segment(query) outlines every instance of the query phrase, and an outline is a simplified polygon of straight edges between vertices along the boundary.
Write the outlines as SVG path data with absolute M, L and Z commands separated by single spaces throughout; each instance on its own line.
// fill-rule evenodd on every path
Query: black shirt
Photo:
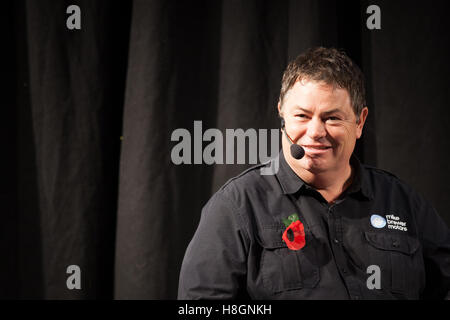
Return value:
M 353 155 L 350 161 L 354 172 L 354 178 L 350 187 L 334 203 L 328 203 L 321 194 L 301 180 L 290 167 L 280 151 L 279 158 L 279 171 L 274 175 L 261 175 L 259 170 L 263 165 L 256 166 L 229 180 L 204 206 L 198 228 L 186 251 L 180 274 L 178 299 L 236 299 L 240 298 L 263 299 L 397 299 L 444 298 L 450 291 L 450 232 L 445 223 L 426 200 L 396 177 L 388 172 L 364 165 Z M 306 246 L 299 250 L 290 250 L 281 237 L 286 228 L 282 221 L 295 212 L 304 226 Z

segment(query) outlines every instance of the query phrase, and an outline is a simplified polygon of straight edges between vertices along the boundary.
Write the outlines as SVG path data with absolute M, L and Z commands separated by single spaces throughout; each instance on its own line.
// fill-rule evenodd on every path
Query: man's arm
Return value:
M 426 275 L 426 285 L 423 293 L 422 298 L 427 299 L 450 299 L 450 231 L 445 222 L 428 202 L 421 198 L 417 205 L 418 221 L 420 233 L 420 237 L 422 242 Z
M 247 250 L 249 241 L 241 217 L 231 201 L 225 198 L 222 193 L 216 193 L 203 208 L 199 225 L 194 236 L 187 249 L 181 268 L 178 293 L 178 299 L 233 299 L 241 297 L 246 294 Z

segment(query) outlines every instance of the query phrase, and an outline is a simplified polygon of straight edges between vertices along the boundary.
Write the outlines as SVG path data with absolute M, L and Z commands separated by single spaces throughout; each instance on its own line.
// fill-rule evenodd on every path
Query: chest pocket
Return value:
M 261 259 L 261 272 L 263 285 L 269 291 L 274 294 L 290 290 L 296 290 L 304 288 L 312 288 L 316 287 L 320 279 L 319 270 L 313 244 L 313 236 L 307 232 L 305 233 L 306 239 L 306 246 L 297 251 L 289 249 L 282 239 L 282 235 L 285 229 L 277 225 L 275 226 L 265 226 L 261 235 L 258 240 L 262 248 Z
M 419 294 L 424 284 L 424 269 L 420 247 L 420 243 L 417 239 L 405 234 L 372 232 L 365 232 L 365 238 L 369 246 L 369 255 L 371 264 L 379 265 L 381 272 L 381 288 L 384 289 L 388 288 L 391 292 L 403 294 L 406 298 L 419 298 Z

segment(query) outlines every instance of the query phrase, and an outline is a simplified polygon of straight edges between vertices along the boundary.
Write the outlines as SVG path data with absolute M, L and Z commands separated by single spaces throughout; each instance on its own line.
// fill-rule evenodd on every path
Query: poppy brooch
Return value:
M 298 250 L 302 249 L 305 245 L 305 236 L 304 227 L 299 218 L 297 214 L 291 214 L 287 219 L 283 219 L 283 223 L 285 224 L 286 228 L 282 236 L 283 241 L 286 243 L 288 248 L 292 250 Z

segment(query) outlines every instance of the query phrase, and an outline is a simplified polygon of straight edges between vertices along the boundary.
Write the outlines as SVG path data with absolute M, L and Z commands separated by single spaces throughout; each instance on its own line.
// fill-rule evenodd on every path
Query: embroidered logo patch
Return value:
M 401 221 L 400 217 L 393 215 L 395 214 L 389 214 L 391 215 L 386 215 L 388 228 L 406 232 L 408 230 L 406 222 L 402 221 Z
M 382 228 L 386 226 L 386 219 L 380 215 L 374 214 L 372 216 L 371 214 L 370 221 L 372 226 L 379 229 L 380 228 Z
M 385 217 L 376 214 L 372 214 L 370 218 L 370 222 L 373 227 L 378 229 L 383 228 L 384 228 L 386 225 L 388 229 L 397 230 L 405 232 L 408 230 L 406 222 L 401 220 L 400 217 L 396 216 L 393 214 L 385 215 Z

